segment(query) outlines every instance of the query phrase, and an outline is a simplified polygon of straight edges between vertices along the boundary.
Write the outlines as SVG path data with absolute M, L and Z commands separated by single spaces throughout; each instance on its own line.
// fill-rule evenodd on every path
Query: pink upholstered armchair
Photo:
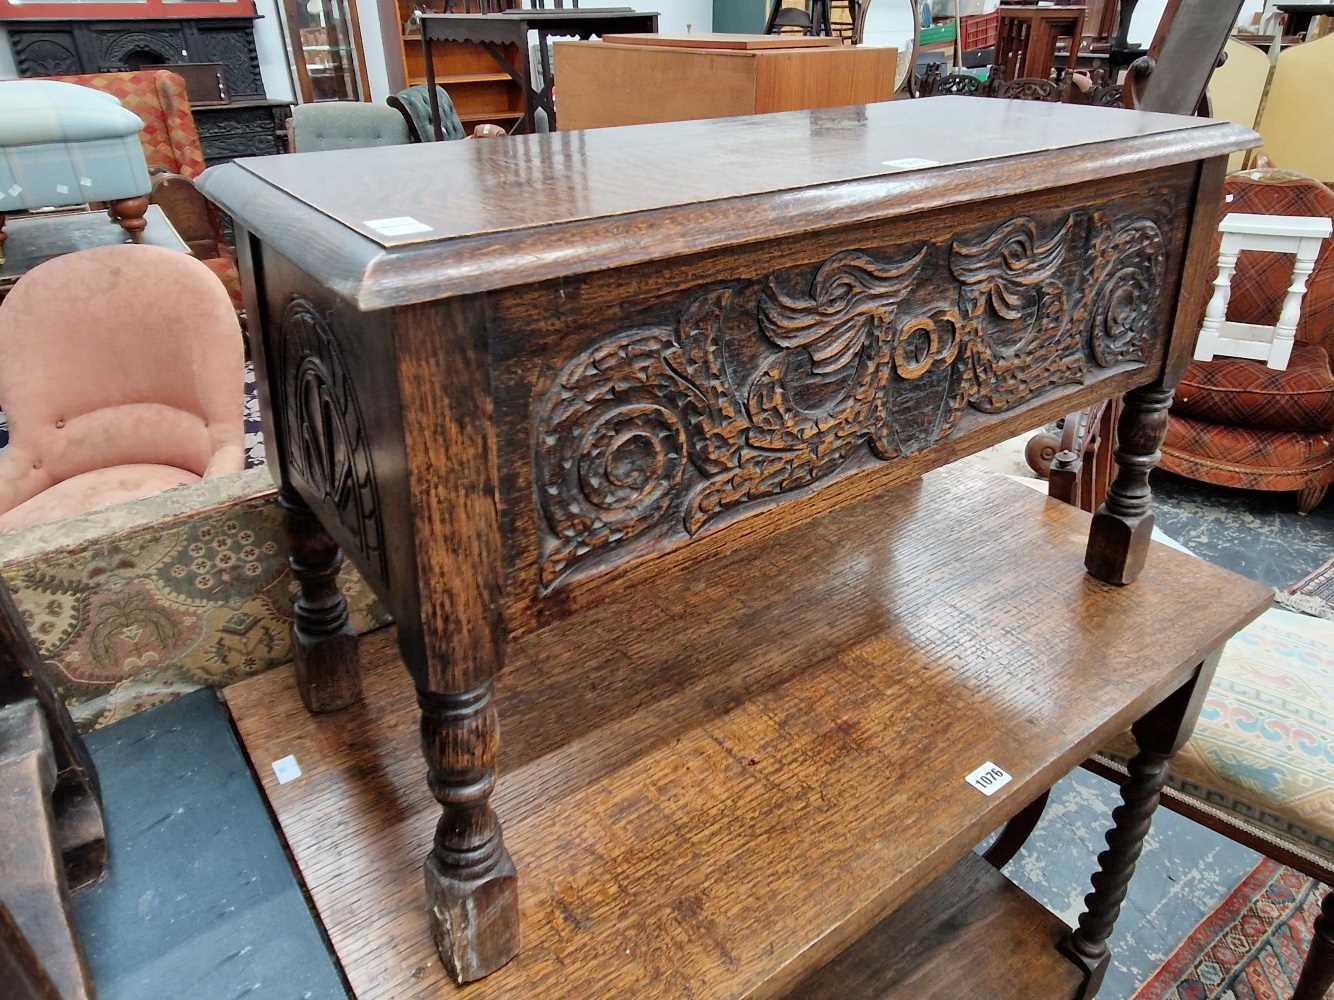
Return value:
M 186 255 L 151 246 L 117 245 L 56 257 L 27 273 L 0 306 L 0 405 L 9 420 L 10 444 L 0 455 L 0 531 L 11 531 L 135 499 L 215 475 L 243 470 L 243 347 L 236 316 L 226 290 L 202 263 Z

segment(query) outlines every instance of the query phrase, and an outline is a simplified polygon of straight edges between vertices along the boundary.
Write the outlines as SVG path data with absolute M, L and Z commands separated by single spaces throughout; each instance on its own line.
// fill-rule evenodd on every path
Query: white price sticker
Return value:
M 366 221 L 365 226 L 385 236 L 400 236 L 433 231 L 433 227 L 425 224 L 414 218 L 406 217 L 393 217 Z
M 988 761 L 973 771 L 965 777 L 966 782 L 989 797 L 1012 780 L 1012 776 L 997 765 Z
M 279 784 L 285 784 L 300 777 L 302 772 L 294 756 L 289 755 L 272 763 L 272 769 Z
M 882 166 L 900 170 L 917 169 L 938 166 L 940 161 L 931 159 L 912 157 L 906 157 L 897 159 L 882 161 Z

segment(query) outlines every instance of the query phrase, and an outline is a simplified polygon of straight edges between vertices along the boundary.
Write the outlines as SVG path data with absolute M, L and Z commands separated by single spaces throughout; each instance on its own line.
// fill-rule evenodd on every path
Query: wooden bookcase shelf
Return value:
M 437 43 L 432 47 L 437 83 L 449 93 L 462 122 L 470 128 L 478 124 L 494 124 L 509 129 L 523 116 L 521 90 L 508 73 L 501 71 L 483 46 L 473 43 Z M 385 60 L 391 92 L 426 83 L 426 76 L 421 36 L 417 30 L 405 32 L 405 26 L 417 5 L 411 0 L 397 0 L 393 3 L 380 3 L 381 32 L 385 47 Z M 529 55 L 515 46 L 504 46 L 506 57 L 516 68 Z M 432 0 L 431 10 L 443 10 L 443 0 Z

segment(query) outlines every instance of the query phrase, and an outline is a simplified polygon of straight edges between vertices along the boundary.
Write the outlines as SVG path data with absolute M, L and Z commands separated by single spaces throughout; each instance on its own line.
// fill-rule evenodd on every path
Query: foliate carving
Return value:
M 92 37 L 97 40 L 100 49 L 98 72 L 129 68 L 129 57 L 141 53 L 151 53 L 167 64 L 180 61 L 185 48 L 183 34 L 174 30 L 132 31 L 104 29 L 92 32 Z
M 359 403 L 341 351 L 326 321 L 309 301 L 297 297 L 288 304 L 280 325 L 283 362 L 281 413 L 285 428 L 287 460 L 291 473 L 309 486 L 320 500 L 334 508 L 342 524 L 357 540 L 357 548 L 383 579 L 387 576 L 382 516 L 369 441 Z
M 253 33 L 248 27 L 238 28 L 229 26 L 211 27 L 197 22 L 194 28 L 195 44 L 201 61 L 222 63 L 225 83 L 232 95 L 256 95 L 263 96 L 264 92 Z
M 1001 81 L 995 88 L 995 96 L 1006 99 L 1059 103 L 1064 97 L 1064 87 L 1050 80 L 1031 78 L 1022 78 L 1011 81 Z
M 1157 318 L 1157 296 L 1165 277 L 1165 245 L 1160 228 L 1150 220 L 1137 220 L 1114 231 L 1102 230 L 1096 235 L 1092 256 L 1100 264 L 1092 286 L 1092 315 L 1091 348 L 1096 364 L 1105 367 L 1141 357 L 1144 344 Z
M 540 582 L 549 589 L 573 568 L 643 535 L 693 535 L 730 510 L 802 489 L 858 461 L 889 460 L 924 450 L 954 432 L 969 406 L 984 413 L 1001 413 L 1056 385 L 1082 383 L 1090 369 L 1146 359 L 1158 318 L 1157 298 L 1166 267 L 1166 243 L 1158 223 L 1149 217 L 1124 218 L 1095 209 L 1048 220 L 1020 218 L 940 244 L 918 244 L 883 254 L 855 249 L 834 255 L 813 271 L 794 268 L 755 282 L 706 289 L 687 300 L 673 323 L 636 327 L 595 343 L 567 364 L 538 405 L 534 462 L 538 498 L 547 530 L 541 539 Z
M 12 30 L 11 41 L 14 52 L 16 67 L 21 77 L 28 77 L 77 74 L 80 70 L 79 59 L 70 39 L 67 45 L 67 36 L 53 37 L 34 36 Z

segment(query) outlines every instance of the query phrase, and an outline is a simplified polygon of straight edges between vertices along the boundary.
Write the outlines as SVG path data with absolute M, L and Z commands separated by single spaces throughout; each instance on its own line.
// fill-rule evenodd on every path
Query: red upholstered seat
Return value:
M 1221 357 L 1209 362 L 1192 362 L 1181 382 L 1171 412 L 1161 466 L 1174 473 L 1225 486 L 1299 492 L 1298 507 L 1307 512 L 1321 500 L 1334 477 L 1334 380 L 1329 357 L 1334 347 L 1334 241 L 1323 244 L 1308 284 L 1289 369 L 1279 373 L 1256 361 Z M 1334 191 L 1313 179 L 1281 170 L 1265 169 L 1233 174 L 1227 180 L 1219 218 L 1230 212 L 1334 217 Z M 1228 318 L 1243 323 L 1274 324 L 1291 279 L 1292 256 L 1249 251 L 1241 253 L 1232 285 Z M 1215 258 L 1221 237 L 1215 237 Z
M 86 74 L 52 78 L 110 93 L 145 122 L 139 136 L 150 170 L 177 175 L 191 182 L 205 170 L 205 162 L 184 80 L 178 75 L 166 70 L 145 70 L 133 72 Z M 206 241 L 216 248 L 215 256 L 196 251 L 208 268 L 220 278 L 238 312 L 242 307 L 239 274 L 235 260 L 226 247 L 216 211 L 209 211 L 202 227 L 211 231 L 203 234 L 191 231 L 194 219 L 173 218 L 171 207 L 164 204 L 164 210 L 182 237 L 195 247 Z M 190 192 L 203 203 L 202 195 Z
M 1288 368 L 1282 372 L 1270 369 L 1262 362 L 1244 359 L 1218 358 L 1211 362 L 1193 362 L 1178 386 L 1173 413 L 1199 420 L 1251 428 L 1317 433 L 1334 427 L 1334 378 L 1325 349 L 1314 345 L 1296 344 Z

